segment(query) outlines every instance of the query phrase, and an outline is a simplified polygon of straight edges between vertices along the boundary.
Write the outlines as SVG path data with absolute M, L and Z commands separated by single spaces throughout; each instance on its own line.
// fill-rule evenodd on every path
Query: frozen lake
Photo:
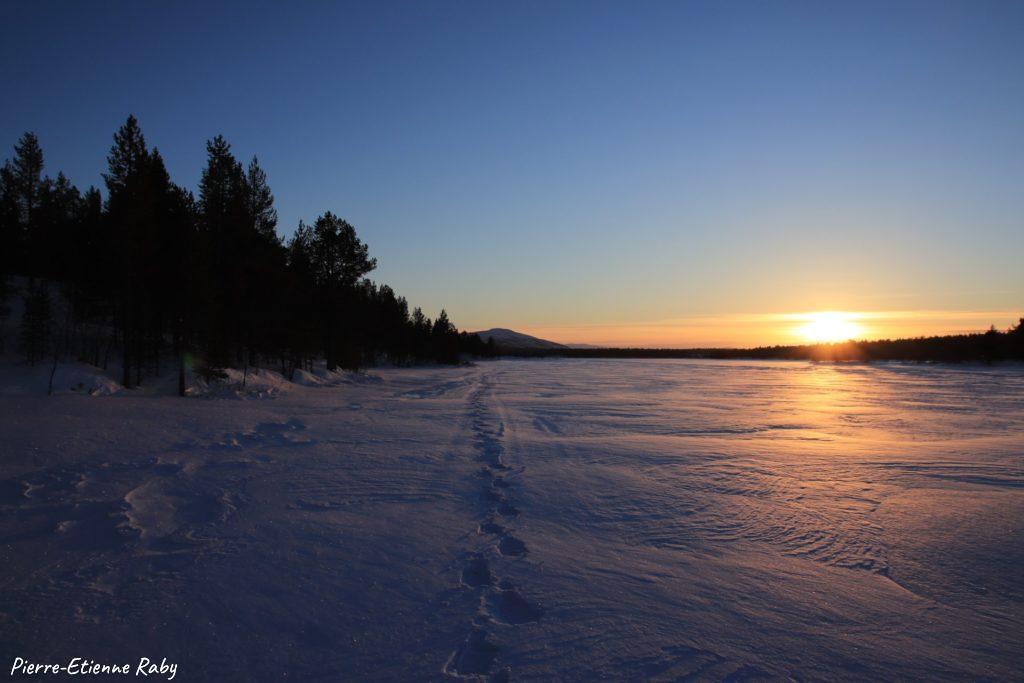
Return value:
M 183 399 L 139 393 L 44 398 L 0 391 L 0 553 L 0 647 L 11 658 L 64 662 L 76 655 L 109 662 L 167 658 L 178 663 L 178 680 L 379 679 L 795 679 L 1021 679 L 1024 671 L 1024 367 L 1002 367 L 619 360 L 507 360 L 467 367 L 377 371 L 330 386 L 277 385 L 261 400 L 233 397 Z

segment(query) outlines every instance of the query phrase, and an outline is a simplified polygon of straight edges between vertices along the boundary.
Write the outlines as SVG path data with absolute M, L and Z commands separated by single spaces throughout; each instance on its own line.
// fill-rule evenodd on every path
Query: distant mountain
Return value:
M 548 350 L 567 349 L 567 346 L 503 328 L 493 328 L 488 330 L 475 332 L 478 336 L 486 342 L 492 338 L 498 347 L 513 350 Z

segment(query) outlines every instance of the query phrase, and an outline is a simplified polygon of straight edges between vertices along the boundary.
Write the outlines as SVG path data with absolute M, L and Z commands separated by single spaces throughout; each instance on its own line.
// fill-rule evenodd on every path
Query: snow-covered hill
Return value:
M 493 328 L 488 330 L 480 331 L 475 333 L 486 342 L 490 339 L 494 340 L 495 344 L 506 349 L 563 349 L 568 347 L 561 344 L 528 335 L 504 328 Z

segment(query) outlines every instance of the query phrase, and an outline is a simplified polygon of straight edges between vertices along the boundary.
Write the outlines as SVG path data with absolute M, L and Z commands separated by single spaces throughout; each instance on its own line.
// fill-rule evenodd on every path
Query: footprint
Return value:
M 504 556 L 508 556 L 517 557 L 525 555 L 527 551 L 526 546 L 524 542 L 508 534 L 504 534 L 501 538 L 498 545 L 499 552 Z
M 463 584 L 471 588 L 476 588 L 492 584 L 494 580 L 489 568 L 489 564 L 486 558 L 478 553 L 473 553 L 462 570 L 461 579 Z
M 505 528 L 491 519 L 488 519 L 480 524 L 478 528 L 480 533 L 496 535 L 504 534 Z
M 262 423 L 257 425 L 252 433 L 243 435 L 243 439 L 252 442 L 264 442 L 275 445 L 309 445 L 317 443 L 309 438 L 298 434 L 307 430 L 304 422 L 296 418 L 292 418 L 283 423 Z
M 307 429 L 306 423 L 296 417 L 280 423 L 270 422 L 259 423 L 249 431 L 225 435 L 223 439 L 208 445 L 209 450 L 234 450 L 265 445 L 288 446 L 304 446 L 315 445 L 317 442 L 304 433 Z M 189 445 L 179 443 L 179 447 Z
M 121 547 L 138 537 L 138 532 L 129 528 L 126 523 L 127 519 L 119 504 L 106 501 L 101 502 L 85 501 L 72 504 L 53 511 L 59 519 L 54 526 L 54 531 L 64 537 L 63 543 L 65 547 L 73 549 L 104 550 L 113 550 Z
M 490 639 L 485 631 L 481 629 L 474 629 L 449 659 L 444 669 L 446 674 L 462 678 L 470 678 L 487 676 L 493 666 L 498 653 L 498 647 Z
M 507 501 L 502 501 L 497 507 L 497 512 L 504 517 L 517 517 L 520 511 L 514 505 Z
M 481 499 L 487 502 L 502 503 L 506 501 L 502 493 L 498 490 L 492 487 L 488 487 L 481 492 Z
M 239 471 L 248 469 L 254 466 L 253 460 L 239 458 L 235 459 L 226 458 L 228 459 L 211 460 L 203 464 L 202 468 L 206 470 L 237 470 Z
M 543 614 L 543 610 L 522 597 L 517 591 L 512 588 L 510 583 L 503 583 L 509 588 L 492 590 L 487 597 L 486 602 L 487 612 L 497 621 L 505 624 L 516 625 L 539 621 Z
M 161 476 L 171 476 L 179 472 L 183 469 L 180 464 L 167 462 L 158 462 L 151 466 L 151 471 L 154 475 Z
M 491 437 L 485 437 L 477 440 L 477 445 L 480 451 L 476 457 L 476 461 L 485 463 L 494 469 L 503 470 L 508 468 L 501 462 L 502 450 L 500 443 Z
M 302 420 L 293 417 L 283 423 L 274 423 L 268 422 L 259 424 L 254 428 L 254 433 L 266 436 L 277 435 L 292 431 L 301 431 L 306 429 L 306 425 Z
M 330 511 L 340 509 L 343 507 L 341 504 L 330 501 L 319 501 L 309 500 L 302 498 L 297 498 L 295 502 L 289 505 L 289 509 L 293 509 L 311 511 Z
M 772 677 L 769 673 L 750 665 L 743 665 L 721 680 L 728 683 L 765 680 Z

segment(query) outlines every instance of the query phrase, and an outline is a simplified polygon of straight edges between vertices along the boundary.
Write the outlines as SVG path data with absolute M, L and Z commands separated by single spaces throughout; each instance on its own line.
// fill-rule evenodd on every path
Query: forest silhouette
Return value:
M 354 369 L 386 359 L 396 364 L 427 361 L 454 363 L 464 354 L 486 354 L 494 350 L 475 335 L 458 332 L 443 309 L 433 321 L 390 287 L 367 279 L 377 264 L 351 224 L 328 210 L 309 225 L 301 222 L 289 241 L 279 238 L 273 194 L 256 156 L 244 167 L 220 134 L 207 142 L 207 159 L 196 196 L 171 180 L 159 150 L 148 147 L 137 120 L 131 115 L 114 135 L 107 162 L 105 199 L 95 186 L 81 193 L 61 172 L 54 178 L 44 175 L 44 154 L 35 134 L 24 133 L 0 172 L 0 316 L 8 316 L 15 274 L 24 304 L 17 342 L 27 361 L 73 358 L 104 367 L 120 363 L 121 383 L 128 388 L 177 366 L 179 393 L 184 394 L 188 369 L 209 377 L 222 376 L 221 368 L 261 366 L 279 369 L 287 376 L 323 357 L 328 369 Z
M 983 333 L 863 341 L 851 340 L 842 342 L 801 345 L 781 345 L 750 348 L 663 348 L 613 347 L 537 349 L 496 349 L 502 354 L 526 357 L 615 358 L 662 358 L 738 360 L 797 360 L 847 362 L 898 361 L 954 363 L 971 362 L 1024 361 L 1024 317 L 1017 324 L 1004 332 L 993 327 Z

